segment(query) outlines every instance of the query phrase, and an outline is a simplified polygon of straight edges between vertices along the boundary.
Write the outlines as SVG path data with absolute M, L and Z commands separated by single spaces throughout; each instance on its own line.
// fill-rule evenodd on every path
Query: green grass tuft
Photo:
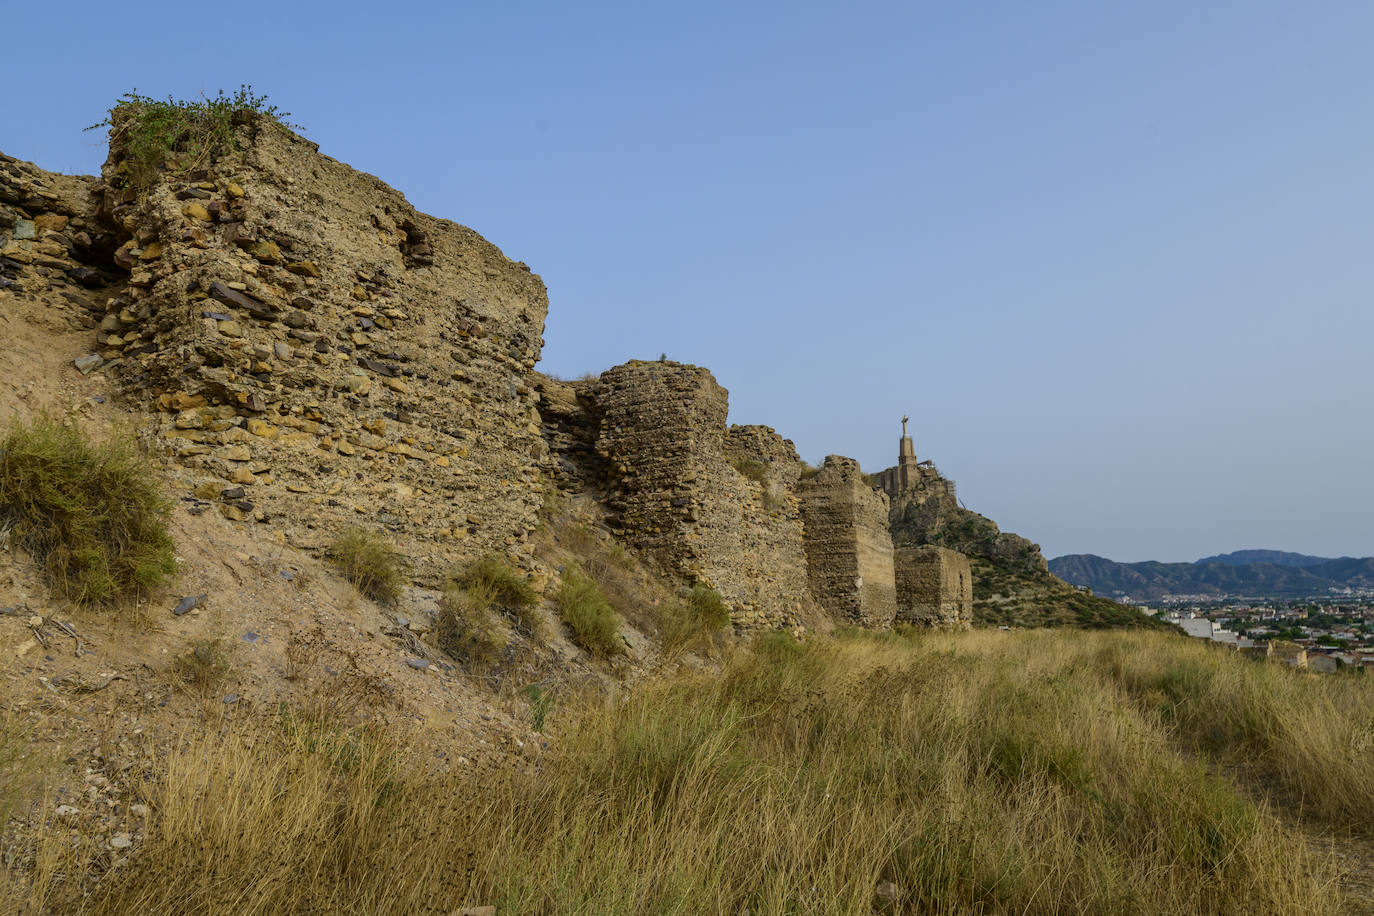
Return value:
M 408 566 L 404 558 L 380 533 L 369 531 L 357 526 L 349 526 L 331 545 L 327 553 L 330 560 L 359 592 L 383 605 L 394 605 L 400 596 Z
M 575 565 L 570 564 L 563 575 L 562 583 L 555 596 L 561 617 L 573 632 L 574 640 L 585 649 L 601 658 L 625 653 L 625 646 L 619 634 L 620 616 L 611 605 L 599 585 Z
M 666 616 L 661 628 L 662 641 L 666 648 L 707 646 L 720 631 L 731 625 L 730 610 L 717 591 L 698 583 L 683 601 L 668 604 Z
M 525 577 L 504 558 L 496 554 L 487 554 L 454 578 L 455 585 L 473 595 L 480 595 L 487 599 L 487 606 L 509 616 L 528 636 L 539 637 L 544 623 L 537 611 L 540 599 Z
M 243 85 L 231 95 L 220 90 L 216 96 L 181 101 L 170 96 L 165 100 L 139 95 L 135 89 L 121 97 L 104 120 L 86 129 L 110 128 L 110 146 L 123 149 L 127 155 L 127 180 L 138 190 L 145 191 L 155 184 L 163 170 L 181 171 L 204 166 L 234 147 L 234 125 L 246 113 L 262 114 L 287 127 L 295 127 L 284 120 L 290 115 L 267 103 L 267 95 L 256 95 L 250 85 Z
M 13 422 L 0 448 L 0 525 L 11 527 L 11 538 L 42 563 L 50 586 L 57 595 L 83 605 L 104 604 L 154 588 L 177 570 L 173 542 L 167 527 L 171 508 L 153 469 L 128 435 L 115 436 L 103 442 L 92 442 L 80 427 L 41 415 L 28 424 Z

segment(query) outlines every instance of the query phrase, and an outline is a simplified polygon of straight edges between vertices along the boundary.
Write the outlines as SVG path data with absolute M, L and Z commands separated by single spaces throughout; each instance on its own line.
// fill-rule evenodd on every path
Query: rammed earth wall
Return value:
M 868 627 L 890 627 L 897 612 L 892 540 L 887 526 L 888 499 L 865 482 L 857 460 L 832 455 L 827 457 L 818 472 L 801 482 L 799 493 L 811 590 L 819 604 L 841 622 Z
M 972 578 L 969 560 L 963 554 L 941 547 L 924 546 L 899 548 L 894 553 L 897 607 L 896 621 L 945 628 L 968 628 L 972 622 Z

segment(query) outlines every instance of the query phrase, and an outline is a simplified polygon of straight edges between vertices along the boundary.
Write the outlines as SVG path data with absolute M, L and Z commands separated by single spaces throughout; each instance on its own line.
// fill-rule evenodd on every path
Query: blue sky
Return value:
M 769 424 L 794 441 L 805 459 L 847 453 L 874 471 L 894 461 L 901 414 L 910 413 L 917 450 L 956 480 L 964 503 L 1042 544 L 1047 555 L 1090 551 L 1122 560 L 1180 560 L 1250 546 L 1335 555 L 1374 555 L 1374 52 L 1374 3 L 1157 2 L 542 4 L 285 4 L 269 7 L 143 3 L 125 12 L 80 4 L 58 15 L 28 3 L 6 12 L 10 41 L 0 150 L 55 170 L 94 173 L 103 157 L 103 138 L 84 132 L 123 91 L 187 97 L 248 83 L 285 109 L 324 152 L 397 186 L 421 209 L 471 226 L 543 276 L 552 299 L 542 370 L 571 376 L 658 354 L 707 366 L 731 392 L 732 422 Z

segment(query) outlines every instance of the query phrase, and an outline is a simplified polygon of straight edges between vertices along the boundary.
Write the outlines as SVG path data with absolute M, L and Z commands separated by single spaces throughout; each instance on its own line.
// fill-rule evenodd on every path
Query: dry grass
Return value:
M 222 637 L 199 639 L 183 654 L 178 656 L 173 663 L 173 671 L 180 685 L 204 694 L 217 688 L 230 673 L 229 647 Z
M 1154 636 L 1145 645 L 1168 646 L 1168 651 L 1143 651 L 1137 638 L 1106 636 L 1094 664 L 1124 689 L 1136 704 L 1164 720 L 1191 749 L 1241 770 L 1262 789 L 1276 792 L 1288 806 L 1299 807 L 1329 823 L 1374 836 L 1374 737 L 1374 679 L 1358 670 L 1334 675 L 1305 674 L 1273 663 L 1244 660 L 1204 644 Z
M 43 564 L 47 579 L 55 594 L 80 604 L 107 604 L 157 586 L 177 570 L 172 541 L 167 526 L 171 506 L 153 469 L 128 436 L 115 436 L 103 442 L 92 442 L 80 427 L 41 415 L 28 424 L 14 421 L 0 445 L 0 528 L 11 528 L 13 539 Z
M 1163 709 L 1148 681 L 1178 664 L 1215 666 L 1232 690 L 1268 697 L 1267 712 L 1284 718 L 1308 713 L 1323 696 L 1333 736 L 1349 738 L 1369 726 L 1370 684 L 1278 672 L 1158 634 L 981 633 L 886 636 L 848 634 L 801 644 L 777 634 L 734 652 L 720 672 L 679 675 L 642 685 L 627 697 L 589 694 L 562 702 L 550 751 L 534 766 L 481 777 L 427 774 L 385 733 L 318 720 L 308 727 L 280 726 L 268 742 L 218 730 L 180 747 L 145 792 L 156 812 L 144 848 L 82 902 L 67 877 L 84 869 L 79 848 L 56 847 L 13 893 L 32 895 L 34 911 L 110 913 L 450 913 L 464 906 L 495 904 L 499 913 L 650 914 L 871 914 L 880 882 L 894 882 L 898 913 L 1333 913 L 1338 907 L 1328 860 L 1195 751 L 1183 709 L 1231 701 L 1212 692 L 1218 681 L 1190 675 L 1172 680 L 1176 697 Z M 1305 789 L 1314 811 L 1332 809 L 1370 774 L 1369 753 L 1308 758 L 1325 766 Z M 1226 756 L 1252 746 L 1246 730 L 1220 733 L 1210 752 Z
M 454 659 L 465 662 L 472 670 L 486 672 L 497 666 L 511 640 L 511 634 L 508 626 L 493 609 L 497 596 L 494 590 L 488 586 L 477 584 L 465 589 L 450 582 L 445 589 L 436 620 L 436 638 L 440 647 Z
M 661 637 L 664 648 L 709 649 L 715 639 L 731 622 L 729 610 L 719 593 L 702 584 L 696 584 L 683 600 L 668 605 L 661 631 Z
M 384 605 L 394 605 L 400 596 L 408 569 L 407 561 L 382 534 L 356 526 L 350 526 L 342 531 L 329 547 L 328 558 L 360 593 Z
M 37 767 L 35 763 L 35 749 L 29 727 L 25 725 L 17 714 L 8 710 L 0 710 L 0 824 L 4 824 L 38 784 Z
M 647 568 L 635 554 L 604 530 L 569 515 L 564 507 L 555 504 L 545 516 L 545 523 L 535 544 L 539 554 L 553 566 L 565 565 L 570 559 L 596 584 L 613 608 L 633 626 L 642 632 L 657 633 L 661 631 L 664 610 L 672 597 L 661 575 Z
M 747 479 L 759 484 L 766 484 L 768 467 L 766 463 L 753 458 L 740 456 L 732 459 L 732 463 L 737 472 Z

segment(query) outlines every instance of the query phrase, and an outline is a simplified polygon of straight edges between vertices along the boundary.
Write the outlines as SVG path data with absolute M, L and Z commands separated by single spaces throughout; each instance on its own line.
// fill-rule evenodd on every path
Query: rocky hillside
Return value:
M 1374 558 L 1317 559 L 1317 563 L 1286 564 L 1209 559 L 1190 563 L 1161 563 L 1157 562 L 1121 563 L 1093 555 L 1069 555 L 1051 560 L 1050 567 L 1054 573 L 1072 584 L 1085 586 L 1102 595 L 1145 600 L 1160 600 L 1175 596 L 1270 598 L 1296 598 L 1327 595 L 1333 591 L 1348 588 L 1374 588 Z
M 1013 626 L 1079 626 L 1088 628 L 1155 627 L 1157 622 L 1132 608 L 1080 591 L 1052 573 L 1038 545 L 1013 533 L 1002 532 L 993 521 L 960 505 L 947 481 L 937 474 L 922 476 L 891 502 L 890 525 L 895 546 L 932 545 L 956 550 L 972 558 L 973 614 L 977 624 Z
M 1046 571 L 1048 567 L 1038 545 L 1016 534 L 1001 531 L 991 519 L 963 507 L 942 478 L 915 481 L 912 488 L 891 502 L 891 521 L 894 543 L 898 546 L 934 545 L 956 550 L 969 556 L 984 559 L 1002 567 Z

